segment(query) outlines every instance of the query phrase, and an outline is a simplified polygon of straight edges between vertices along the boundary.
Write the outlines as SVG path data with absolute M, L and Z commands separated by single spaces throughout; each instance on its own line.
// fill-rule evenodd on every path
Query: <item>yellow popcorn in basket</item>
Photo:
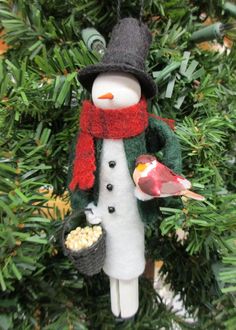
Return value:
M 87 248 L 94 244 L 99 239 L 102 234 L 102 230 L 101 226 L 95 226 L 91 227 L 87 226 L 83 228 L 79 227 L 78 227 L 70 232 L 67 236 L 65 243 L 65 246 L 69 249 L 75 251 L 79 251 L 79 250 Z

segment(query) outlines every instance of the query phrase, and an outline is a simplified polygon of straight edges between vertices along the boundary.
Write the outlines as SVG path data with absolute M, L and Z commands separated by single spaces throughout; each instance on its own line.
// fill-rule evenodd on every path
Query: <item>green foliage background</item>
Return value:
M 116 22 L 116 1 L 68 0 L 63 2 L 58 0 L 0 0 L 0 22 L 5 34 L 5 40 L 11 47 L 0 60 L 0 219 L 0 329 L 41 329 L 45 330 L 74 329 L 172 329 L 176 323 L 182 329 L 235 329 L 236 319 L 236 233 L 235 187 L 236 171 L 235 159 L 236 155 L 235 129 L 236 115 L 236 53 L 234 44 L 229 55 L 202 50 L 190 42 L 191 33 L 201 26 L 199 15 L 203 12 L 221 22 L 226 23 L 233 20 L 222 9 L 224 1 L 152 0 L 144 2 L 144 20 L 152 31 L 153 41 L 147 64 L 159 87 L 159 94 L 151 103 L 151 111 L 164 117 L 176 119 L 176 132 L 182 145 L 184 169 L 183 174 L 193 182 L 194 190 L 206 196 L 206 202 L 185 201 L 184 210 L 162 209 L 165 217 L 159 228 L 154 224 L 146 227 L 147 255 L 154 259 L 161 259 L 165 262 L 162 270 L 175 293 L 179 293 L 188 312 L 195 316 L 195 322 L 190 324 L 178 316 L 166 306 L 147 280 L 141 279 L 141 302 L 140 309 L 134 321 L 117 322 L 110 312 L 108 279 L 101 274 L 92 278 L 80 276 L 63 255 L 60 246 L 60 234 L 62 222 L 59 212 L 57 218 L 45 215 L 47 196 L 38 188 L 52 184 L 55 195 L 62 195 L 66 189 L 68 162 L 70 146 L 76 134 L 81 101 L 87 96 L 76 79 L 78 70 L 99 60 L 99 56 L 88 51 L 81 38 L 81 29 L 92 25 L 108 39 L 110 31 Z M 138 18 L 140 8 L 139 1 L 129 0 L 121 2 L 121 16 L 131 15 Z M 179 227 L 190 233 L 183 245 L 177 241 L 175 233 Z

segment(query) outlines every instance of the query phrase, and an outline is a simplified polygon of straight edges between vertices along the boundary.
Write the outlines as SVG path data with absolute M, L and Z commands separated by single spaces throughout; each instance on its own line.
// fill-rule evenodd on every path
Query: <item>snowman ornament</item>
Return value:
M 152 79 L 145 71 L 145 61 L 151 41 L 151 35 L 146 25 L 133 18 L 123 18 L 114 28 L 105 54 L 101 63 L 84 68 L 79 72 L 79 80 L 83 86 L 91 92 L 92 101 L 84 101 L 80 118 L 80 129 L 74 157 L 72 180 L 69 187 L 71 191 L 72 207 L 76 209 L 80 208 L 85 210 L 87 221 L 92 224 L 101 224 L 106 232 L 106 255 L 103 270 L 109 276 L 110 284 L 111 310 L 116 317 L 127 318 L 134 316 L 138 310 L 139 302 L 139 291 L 138 278 L 143 273 L 145 266 L 145 246 L 144 237 L 145 223 L 154 222 L 158 223 L 161 216 L 158 200 L 141 201 L 135 197 L 135 187 L 132 177 L 136 158 L 142 154 L 162 150 L 164 155 L 163 162 L 175 172 L 181 172 L 181 161 L 179 144 L 171 129 L 163 122 L 148 116 L 146 99 L 154 96 L 156 92 L 156 86 Z

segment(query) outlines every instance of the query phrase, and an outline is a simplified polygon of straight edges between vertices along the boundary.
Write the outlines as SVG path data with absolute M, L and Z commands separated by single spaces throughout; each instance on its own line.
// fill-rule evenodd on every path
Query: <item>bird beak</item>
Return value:
M 148 166 L 149 165 L 141 163 L 137 165 L 136 169 L 140 172 L 144 171 Z
M 114 95 L 111 93 L 106 93 L 106 94 L 99 96 L 98 99 L 110 99 L 110 100 L 114 98 Z

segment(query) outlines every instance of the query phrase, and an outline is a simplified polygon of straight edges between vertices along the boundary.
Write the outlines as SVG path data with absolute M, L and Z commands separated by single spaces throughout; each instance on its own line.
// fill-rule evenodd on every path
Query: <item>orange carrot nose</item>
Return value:
M 115 96 L 111 93 L 106 93 L 106 94 L 99 96 L 98 99 L 113 99 L 114 97 Z

